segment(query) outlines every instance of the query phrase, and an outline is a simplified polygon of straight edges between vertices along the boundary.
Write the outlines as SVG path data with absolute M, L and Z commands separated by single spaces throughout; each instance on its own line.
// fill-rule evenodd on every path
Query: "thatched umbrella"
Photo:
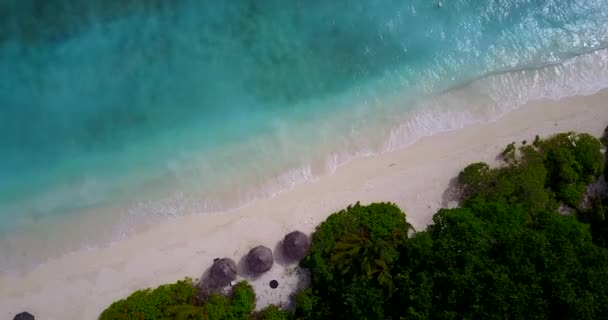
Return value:
M 214 287 L 224 287 L 228 285 L 236 279 L 237 273 L 237 267 L 236 263 L 232 260 L 228 258 L 223 258 L 215 261 L 210 270 L 209 275 L 209 279 Z
M 12 319 L 15 320 L 35 320 L 34 316 L 27 312 L 23 312 L 18 314 Z
M 248 270 L 254 274 L 258 274 L 263 273 L 269 270 L 272 266 L 274 261 L 272 251 L 268 248 L 264 246 L 259 246 L 252 249 L 248 254 L 246 259 Z
M 307 235 L 299 231 L 293 231 L 285 236 L 283 243 L 283 252 L 286 257 L 290 259 L 295 261 L 299 261 L 303 259 L 306 255 L 308 251 L 310 244 L 309 239 Z

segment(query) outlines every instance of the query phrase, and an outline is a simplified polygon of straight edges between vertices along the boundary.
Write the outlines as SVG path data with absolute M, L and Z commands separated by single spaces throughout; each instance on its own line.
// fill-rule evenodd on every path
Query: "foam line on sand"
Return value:
M 247 206 L 227 212 L 176 217 L 150 229 L 106 247 L 82 250 L 48 262 L 23 275 L 16 276 L 0 273 L 0 317 L 8 319 L 25 309 L 43 319 L 96 319 L 101 311 L 112 302 L 126 296 L 134 290 L 174 281 L 187 276 L 198 278 L 212 263 L 215 257 L 230 257 L 237 261 L 256 245 L 264 245 L 273 249 L 286 233 L 296 229 L 309 233 L 331 213 L 355 202 L 391 201 L 396 203 L 407 212 L 408 219 L 417 230 L 423 229 L 432 219 L 432 215 L 438 208 L 449 205 L 444 195 L 451 181 L 463 166 L 476 161 L 496 162 L 495 157 L 505 145 L 514 141 L 533 140 L 535 135 L 547 136 L 553 133 L 572 130 L 599 135 L 608 123 L 608 89 L 592 95 L 568 98 L 557 101 L 549 100 L 536 101 L 508 114 L 494 122 L 477 124 L 424 138 L 404 149 L 375 156 L 359 158 L 337 169 L 335 173 L 297 185 L 292 189 L 269 199 L 257 200 Z M 276 263 L 272 270 L 260 278 L 252 281 L 258 295 L 257 307 L 287 301 L 290 293 L 307 276 L 294 271 L 292 267 Z M 279 288 L 273 290 L 268 287 L 269 279 L 279 279 Z

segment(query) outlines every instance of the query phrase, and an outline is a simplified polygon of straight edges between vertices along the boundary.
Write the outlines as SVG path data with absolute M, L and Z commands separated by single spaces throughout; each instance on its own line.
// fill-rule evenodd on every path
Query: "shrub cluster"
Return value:
M 601 141 L 586 134 L 564 133 L 543 140 L 537 137 L 532 144 L 510 144 L 501 154 L 505 164 L 495 169 L 484 163 L 475 163 L 464 168 L 458 177 L 461 199 L 460 208 L 438 210 L 426 231 L 414 233 L 403 212 L 392 203 L 376 203 L 365 206 L 358 203 L 330 216 L 318 226 L 313 236 L 310 251 L 301 264 L 311 269 L 312 287 L 294 294 L 295 314 L 272 305 L 254 314 L 255 294 L 247 281 L 237 284 L 229 295 L 212 294 L 203 301 L 195 299 L 196 290 L 189 279 L 156 288 L 138 291 L 127 298 L 113 303 L 101 316 L 101 320 L 147 319 L 208 320 L 369 319 L 608 319 L 608 191 L 596 183 L 607 165 L 600 147 L 608 145 L 608 129 Z M 574 214 L 564 214 L 564 207 Z
M 196 295 L 196 290 L 193 285 L 192 280 L 188 278 L 173 284 L 162 285 L 153 290 L 149 289 L 141 290 L 135 292 L 128 297 L 113 303 L 100 316 L 100 320 L 137 320 L 141 319 L 152 320 L 170 319 L 171 317 L 169 310 L 172 306 L 193 303 Z
M 186 279 L 173 284 L 163 285 L 153 290 L 149 289 L 137 291 L 128 297 L 112 304 L 101 314 L 100 320 L 166 320 L 170 319 L 183 320 L 248 320 L 255 307 L 255 294 L 250 284 L 245 281 L 239 283 L 233 287 L 230 296 L 225 296 L 218 293 L 213 293 L 204 301 L 199 301 L 196 297 L 197 290 L 190 279 Z
M 463 198 L 460 208 L 439 210 L 426 230 L 407 238 L 405 216 L 395 205 L 381 204 L 353 207 L 332 215 L 317 228 L 306 264 L 312 271 L 313 287 L 298 293 L 295 298 L 296 316 L 306 319 L 608 319 L 608 250 L 594 244 L 596 237 L 587 224 L 580 222 L 575 215 L 565 215 L 558 212 L 559 205 L 571 207 L 571 211 L 582 212 L 581 203 L 588 185 L 595 182 L 602 173 L 604 164 L 599 140 L 585 134 L 564 133 L 542 140 L 537 137 L 533 144 L 509 145 L 501 155 L 506 163 L 502 167 L 492 168 L 484 163 L 475 163 L 465 168 L 458 177 Z

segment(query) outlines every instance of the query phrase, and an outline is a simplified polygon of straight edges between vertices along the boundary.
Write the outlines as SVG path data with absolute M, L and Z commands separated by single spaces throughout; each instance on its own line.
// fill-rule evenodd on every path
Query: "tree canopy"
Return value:
M 330 216 L 315 232 L 310 253 L 304 262 L 312 271 L 313 287 L 296 295 L 296 316 L 308 319 L 608 319 L 608 251 L 597 243 L 598 220 L 602 222 L 604 235 L 607 226 L 605 216 L 592 208 L 592 222 L 581 220 L 582 204 L 588 186 L 596 182 L 604 170 L 604 161 L 599 140 L 587 134 L 564 133 L 542 140 L 537 137 L 532 145 L 511 143 L 501 155 L 505 164 L 495 169 L 484 163 L 475 163 L 464 168 L 457 178 L 462 199 L 460 208 L 439 210 L 426 230 L 409 237 L 404 213 L 392 204 L 358 205 Z M 557 211 L 562 206 L 580 214 L 564 214 Z M 604 209 L 605 199 L 598 202 Z
M 392 203 L 356 204 L 331 215 L 315 229 L 307 256 L 301 264 L 311 270 L 312 286 L 294 294 L 295 313 L 273 305 L 254 313 L 255 295 L 249 283 L 241 282 L 226 296 L 216 293 L 199 300 L 189 279 L 152 290 L 143 290 L 113 304 L 101 315 L 101 319 L 170 319 L 185 320 L 208 319 L 395 319 L 445 320 L 456 319 L 608 319 L 608 187 L 602 176 L 608 163 L 601 151 L 608 145 L 608 129 L 601 141 L 587 134 L 563 133 L 544 139 L 537 137 L 532 144 L 509 144 L 501 154 L 503 165 L 493 168 L 485 163 L 474 163 L 464 168 L 458 176 L 460 207 L 439 210 L 425 231 L 415 232 L 407 221 L 405 213 Z

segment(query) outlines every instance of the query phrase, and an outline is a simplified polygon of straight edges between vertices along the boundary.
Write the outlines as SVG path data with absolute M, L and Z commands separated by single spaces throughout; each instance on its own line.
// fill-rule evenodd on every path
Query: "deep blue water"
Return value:
M 213 206 L 238 200 L 231 193 L 246 195 L 253 187 L 287 170 L 301 167 L 327 156 L 330 151 L 355 152 L 368 123 L 382 124 L 382 119 L 409 112 L 410 105 L 383 109 L 384 97 L 399 95 L 411 98 L 430 96 L 490 74 L 556 64 L 565 59 L 605 47 L 608 43 L 608 1 L 604 0 L 463 0 L 444 0 L 440 8 L 436 0 L 371 0 L 367 1 L 265 0 L 205 1 L 116 0 L 1 0 L 0 13 L 0 231 L 35 224 L 38 218 L 66 214 L 136 196 L 141 189 L 191 190 Z M 378 131 L 386 135 L 391 128 L 387 126 Z

